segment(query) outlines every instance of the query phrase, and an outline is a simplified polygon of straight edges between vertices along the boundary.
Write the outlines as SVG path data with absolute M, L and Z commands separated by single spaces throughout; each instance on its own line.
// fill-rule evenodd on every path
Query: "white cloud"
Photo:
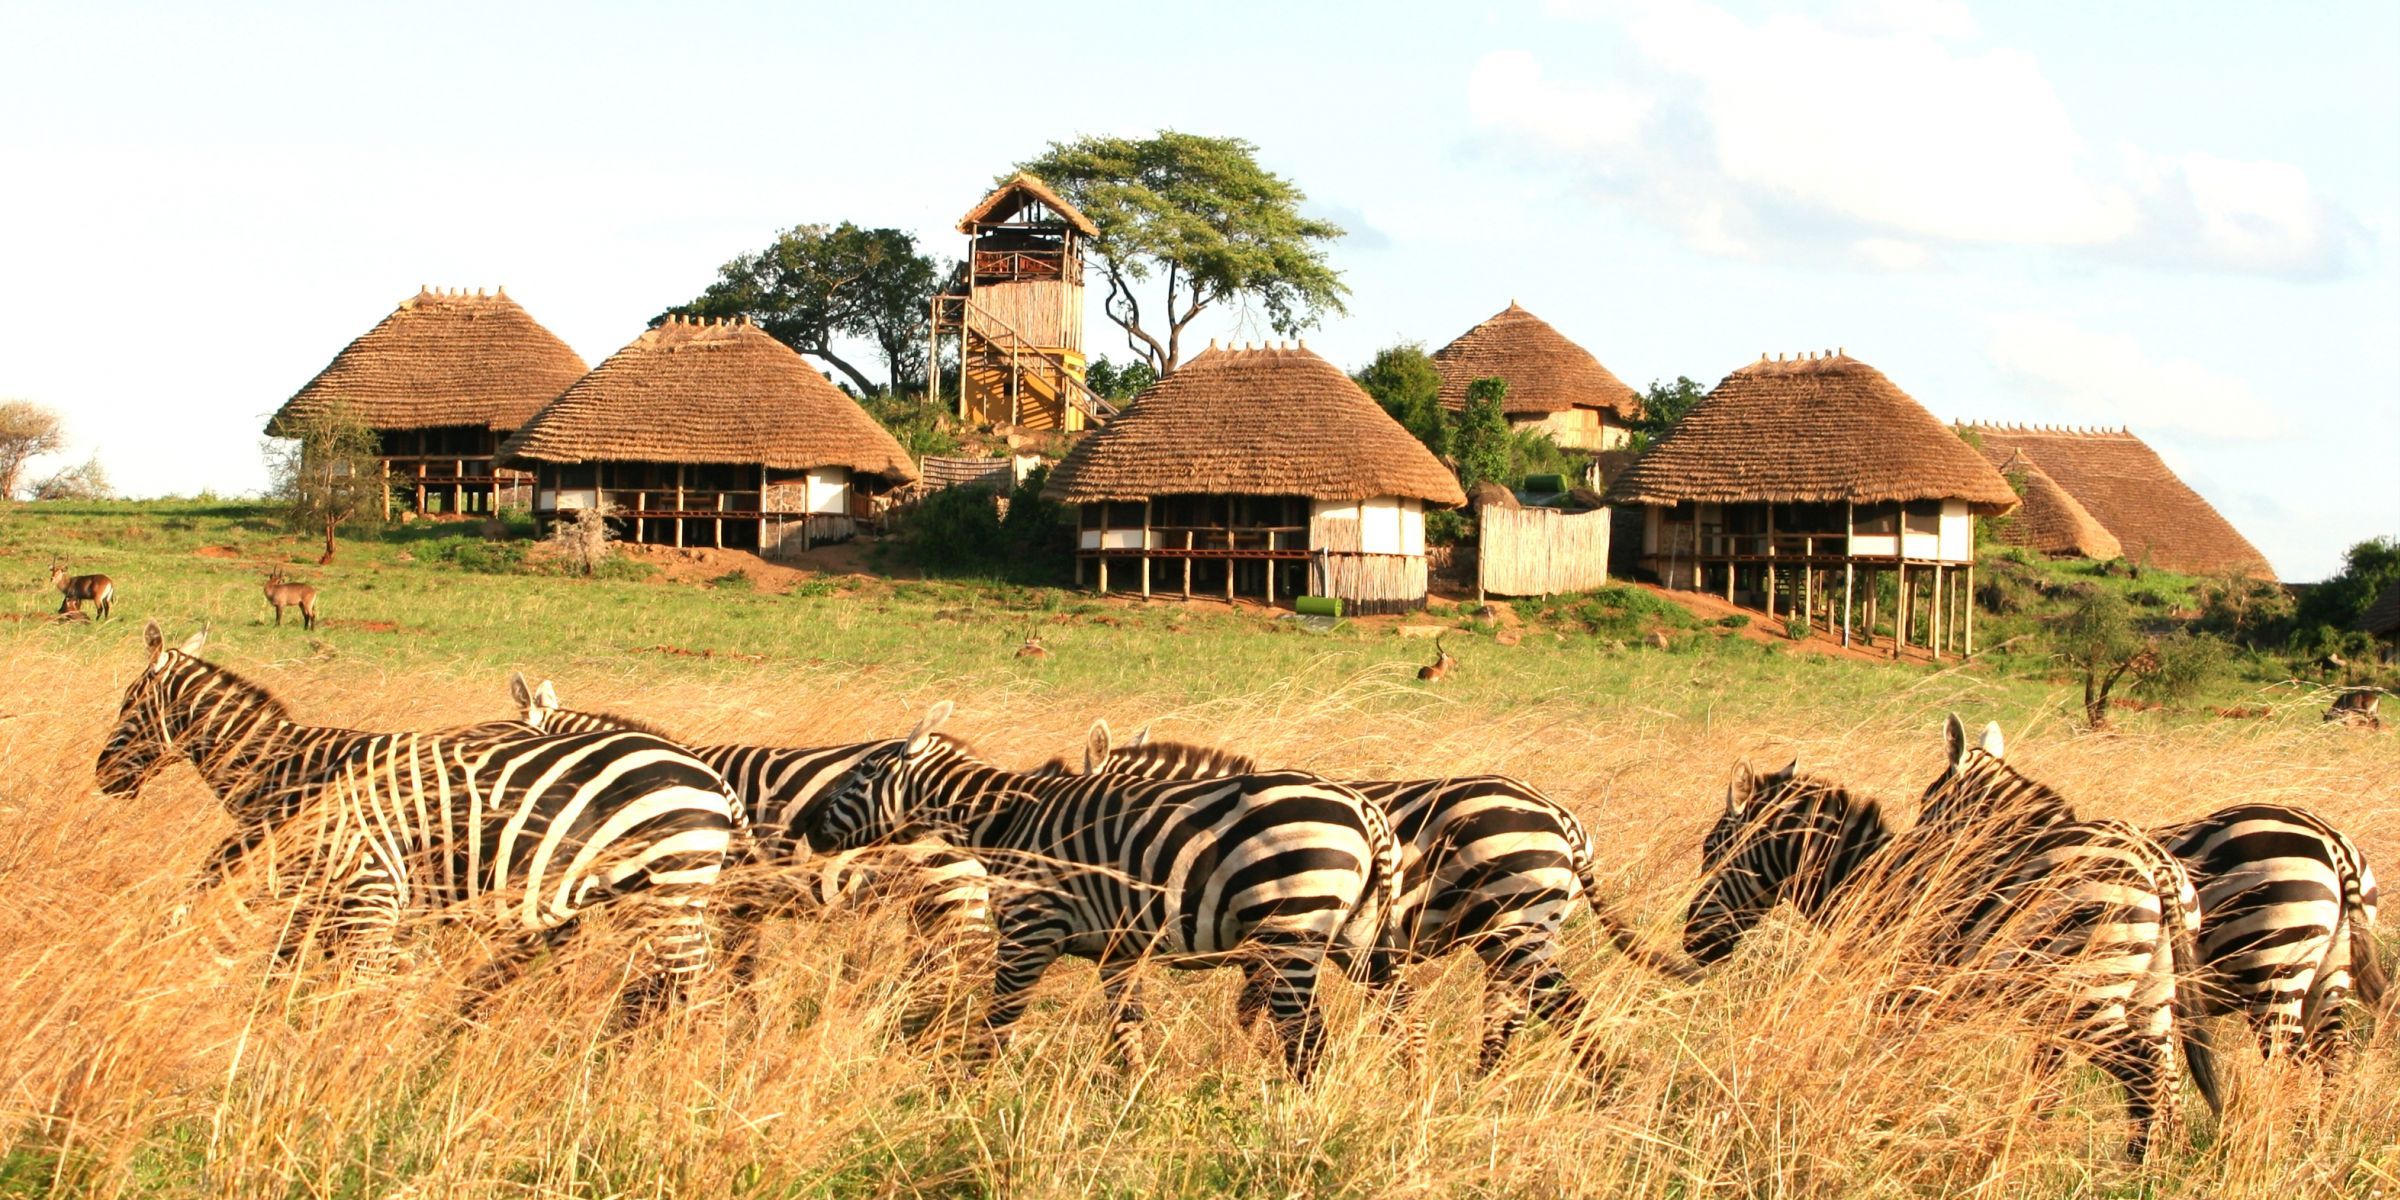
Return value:
M 2243 381 L 2190 360 L 2152 358 L 2130 334 L 2092 332 L 2045 314 L 2017 313 L 1991 317 L 1987 355 L 2004 376 L 2025 389 L 2031 402 L 2077 425 L 2130 426 L 2142 431 L 2176 431 L 2212 441 L 2254 440 L 2274 436 L 2283 426 L 2275 409 L 2260 400 Z
M 1961 5 L 1933 0 L 1860 0 L 1824 20 L 1780 14 L 1752 22 L 1700 0 L 1636 0 L 1625 4 L 1552 6 L 1586 16 L 1600 7 L 1619 20 L 1640 64 L 1630 77 L 1600 89 L 1548 76 L 1540 57 L 1521 49 L 1488 53 L 1469 77 L 1469 112 L 1487 135 L 1582 175 L 1596 193 L 1683 231 L 1694 244 L 1720 252 L 1757 253 L 1763 248 L 1848 248 L 1875 265 L 1913 270 L 1924 263 L 1927 245 L 2044 247 L 2160 265 L 2303 276 L 2342 270 L 2364 230 L 2323 198 L 2295 165 L 2124 149 L 2111 156 L 2091 150 L 2037 61 L 2018 49 L 1974 46 L 1975 25 Z

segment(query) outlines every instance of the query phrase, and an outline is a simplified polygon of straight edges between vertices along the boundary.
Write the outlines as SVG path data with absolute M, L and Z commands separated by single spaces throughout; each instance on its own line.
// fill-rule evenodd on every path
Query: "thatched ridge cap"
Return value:
M 957 228 L 960 233 L 972 233 L 977 225 L 994 223 L 1023 208 L 1022 202 L 1011 209 L 1006 205 L 1012 193 L 1021 192 L 1044 205 L 1084 236 L 1097 236 L 1096 224 L 1032 173 L 1020 170 L 1004 178 L 959 220 Z

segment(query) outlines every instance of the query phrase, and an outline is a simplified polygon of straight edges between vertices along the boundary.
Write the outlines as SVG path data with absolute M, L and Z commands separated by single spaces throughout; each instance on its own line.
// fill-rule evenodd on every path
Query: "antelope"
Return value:
M 274 608 L 277 627 L 281 625 L 285 606 L 297 606 L 302 614 L 304 630 L 313 631 L 316 619 L 316 607 L 317 589 L 311 585 L 286 582 L 282 569 L 276 568 L 269 573 L 263 591 L 267 601 Z
M 50 567 L 50 584 L 62 593 L 62 602 L 58 612 L 62 615 L 80 611 L 80 603 L 88 599 L 94 603 L 97 619 L 105 619 L 110 616 L 113 606 L 114 586 L 112 580 L 104 574 L 69 575 L 63 565 L 53 561 Z
M 1019 658 L 1036 658 L 1047 657 L 1050 653 L 1038 637 L 1028 634 L 1013 656 Z
M 1437 636 L 1435 640 L 1436 657 L 1432 663 L 1420 669 L 1416 677 L 1421 681 L 1438 682 L 1457 666 L 1457 660 L 1442 647 L 1443 637 Z

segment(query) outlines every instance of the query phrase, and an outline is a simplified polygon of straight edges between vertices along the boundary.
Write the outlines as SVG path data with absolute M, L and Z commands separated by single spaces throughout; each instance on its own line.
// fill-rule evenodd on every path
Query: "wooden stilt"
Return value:
M 1971 658 L 1975 651 L 1974 640 L 1975 594 L 1974 574 L 1975 564 L 1971 559 L 1966 567 L 1962 657 Z
M 1193 547 L 1194 532 L 1187 529 L 1185 539 L 1185 554 L 1182 565 L 1182 596 L 1187 601 L 1191 598 L 1192 584 L 1192 559 L 1189 552 Z
M 1151 596 L 1152 559 L 1147 552 L 1150 547 L 1151 535 L 1151 503 L 1146 500 L 1144 506 L 1142 537 L 1143 553 L 1141 559 L 1142 583 L 1142 594 L 1146 600 Z
M 1945 568 L 1937 563 L 1934 569 L 1934 585 L 1929 607 L 1930 637 L 1929 644 L 1934 660 L 1939 661 L 1944 651 L 1946 594 Z
M 1106 556 L 1105 550 L 1097 559 L 1098 584 L 1097 589 L 1098 593 L 1104 596 L 1109 592 L 1108 575 L 1108 560 Z
M 1908 630 L 1907 626 L 1909 610 L 1908 576 L 1904 559 L 1896 562 L 1896 585 L 1895 636 L 1892 655 L 1897 660 L 1908 643 Z

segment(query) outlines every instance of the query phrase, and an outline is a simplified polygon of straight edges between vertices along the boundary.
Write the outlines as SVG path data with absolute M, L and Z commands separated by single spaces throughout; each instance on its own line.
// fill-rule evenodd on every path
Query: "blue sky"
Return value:
M 1345 366 L 1400 338 L 1438 345 L 1516 299 L 1576 339 L 1632 384 L 1685 373 L 1708 384 L 1761 353 L 1840 347 L 1880 368 L 1940 416 L 2133 426 L 2295 580 L 2322 577 L 2350 542 L 2400 528 L 2400 5 L 1840 3 L 1560 0 L 1480 5 L 654 5 L 0 5 L 0 395 L 50 403 L 129 494 L 257 489 L 262 418 L 417 286 L 504 286 L 594 363 L 707 282 L 719 262 L 798 222 L 898 225 L 955 256 L 954 218 L 998 175 L 1054 138 L 1172 128 L 1246 138 L 1353 234 L 1332 251 L 1354 298 L 1308 342 Z M 1271 336 L 1230 311 L 1201 321 L 1201 338 Z M 1119 344 L 1095 314 L 1089 346 Z

